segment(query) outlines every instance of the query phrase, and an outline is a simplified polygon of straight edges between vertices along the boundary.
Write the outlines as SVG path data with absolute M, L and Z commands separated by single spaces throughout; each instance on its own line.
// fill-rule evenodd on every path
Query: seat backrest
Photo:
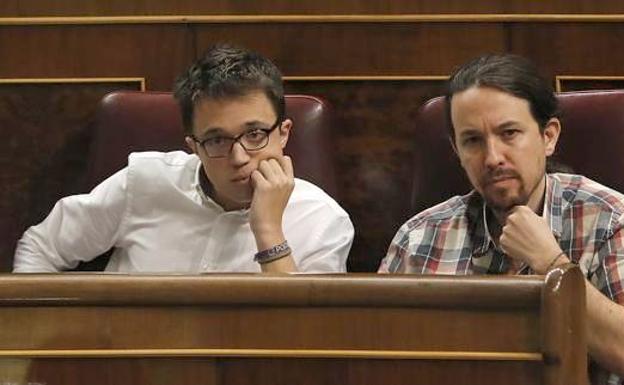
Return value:
M 557 94 L 560 106 L 562 130 L 554 159 L 571 168 L 575 173 L 584 175 L 618 191 L 624 191 L 624 102 L 624 90 L 609 90 L 605 91 L 583 91 Z M 448 136 L 449 128 L 445 111 L 445 101 L 442 96 L 427 101 L 420 109 L 416 119 L 414 139 L 413 187 L 411 201 L 411 212 L 415 214 L 454 195 L 467 193 L 470 189 L 470 185 L 451 147 Z
M 131 152 L 152 150 L 163 151 L 182 150 L 189 151 L 185 145 L 182 123 L 178 105 L 171 93 L 154 92 L 118 91 L 106 95 L 99 104 L 94 121 L 94 139 L 90 150 L 89 169 L 87 179 L 89 189 L 126 165 L 128 156 Z M 335 198 L 337 191 L 332 156 L 331 125 L 332 119 L 330 106 L 319 98 L 306 95 L 286 95 L 286 116 L 293 120 L 293 128 L 285 152 L 292 157 L 296 176 L 314 183 Z

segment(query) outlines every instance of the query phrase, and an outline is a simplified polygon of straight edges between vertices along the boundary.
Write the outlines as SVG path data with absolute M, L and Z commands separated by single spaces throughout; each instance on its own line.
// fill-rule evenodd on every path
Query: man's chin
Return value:
M 488 207 L 495 211 L 504 212 L 508 211 L 514 207 L 522 205 L 526 205 L 529 200 L 525 198 L 517 195 L 515 196 L 507 196 L 503 197 L 497 196 L 498 197 L 486 196 L 484 198 L 486 203 Z

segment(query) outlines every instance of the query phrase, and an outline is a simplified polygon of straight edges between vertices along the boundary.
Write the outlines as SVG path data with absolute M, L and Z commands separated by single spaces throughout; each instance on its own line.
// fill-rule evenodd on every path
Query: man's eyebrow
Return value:
M 518 126 L 519 122 L 515 120 L 508 120 L 500 124 L 495 127 L 496 130 L 502 130 L 511 127 Z M 459 136 L 461 137 L 473 135 L 480 135 L 482 134 L 481 130 L 469 128 L 463 131 L 462 132 Z
M 460 137 L 470 136 L 475 135 L 481 135 L 481 131 L 477 129 L 467 129 L 461 132 Z
M 268 127 L 272 124 L 257 120 L 254 120 L 252 121 L 247 122 L 243 125 L 246 127 L 254 127 L 263 126 Z
M 505 121 L 497 126 L 496 128 L 500 130 L 501 129 L 503 129 L 518 125 L 518 122 L 514 120 L 507 120 L 509 121 Z
M 212 136 L 220 134 L 224 134 L 224 130 L 220 128 L 216 127 L 208 127 L 199 135 L 197 136 L 202 137 Z

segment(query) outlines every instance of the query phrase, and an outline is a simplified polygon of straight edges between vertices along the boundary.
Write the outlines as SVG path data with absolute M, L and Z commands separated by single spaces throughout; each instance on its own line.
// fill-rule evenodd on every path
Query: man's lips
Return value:
M 501 177 L 498 177 L 489 179 L 488 183 L 492 184 L 496 183 L 513 179 L 517 179 L 516 178 L 515 176 L 505 176 Z
M 246 175 L 243 175 L 237 176 L 231 179 L 230 181 L 234 183 L 241 183 L 248 182 L 250 178 L 250 174 Z
M 484 185 L 490 185 L 499 183 L 504 182 L 510 180 L 519 179 L 518 175 L 514 173 L 503 173 L 505 174 L 500 174 L 491 176 L 484 178 Z

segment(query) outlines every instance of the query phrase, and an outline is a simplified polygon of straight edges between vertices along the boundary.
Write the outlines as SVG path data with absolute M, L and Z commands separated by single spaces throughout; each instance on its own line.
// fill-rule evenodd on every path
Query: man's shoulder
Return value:
M 437 223 L 461 220 L 465 218 L 472 201 L 476 198 L 475 192 L 470 193 L 462 196 L 455 196 L 447 200 L 418 213 L 407 221 L 403 226 L 405 231 L 417 228 L 429 223 Z
M 557 181 L 561 188 L 561 197 L 564 204 L 570 207 L 581 205 L 594 206 L 604 211 L 608 211 L 618 216 L 624 215 L 624 194 L 591 179 L 581 175 L 556 173 L 548 175 Z
M 288 205 L 292 207 L 314 206 L 327 208 L 342 216 L 348 216 L 347 212 L 335 201 L 336 200 L 318 186 L 306 180 L 295 178 L 295 186 Z
M 146 151 L 142 152 L 134 152 L 129 155 L 129 165 L 137 165 L 141 166 L 146 165 L 168 167 L 177 167 L 191 165 L 195 166 L 199 160 L 199 158 L 193 154 L 189 154 L 183 151 L 162 152 L 154 151 Z
M 152 190 L 166 186 L 175 186 L 184 190 L 191 189 L 195 179 L 196 171 L 200 161 L 196 155 L 187 153 L 182 151 L 162 152 L 149 151 L 147 152 L 138 152 L 130 154 L 128 162 L 128 182 L 130 187 L 143 189 L 148 187 Z

